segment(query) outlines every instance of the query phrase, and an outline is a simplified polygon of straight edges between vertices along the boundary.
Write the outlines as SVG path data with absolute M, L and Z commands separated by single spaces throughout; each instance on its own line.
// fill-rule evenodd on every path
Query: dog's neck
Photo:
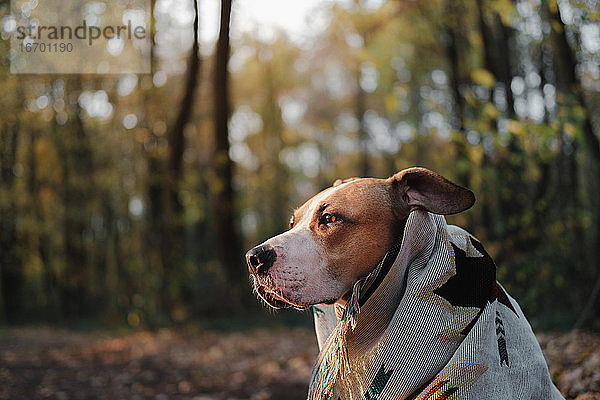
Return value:
M 407 247 L 403 240 L 403 235 L 399 235 L 385 255 L 383 259 L 370 275 L 365 278 L 365 284 L 361 291 L 360 302 L 360 311 L 357 317 L 356 330 L 348 332 L 347 337 L 348 350 L 350 358 L 356 355 L 364 354 L 372 348 L 384 333 L 396 311 L 404 294 L 406 287 L 406 274 L 408 265 L 416 255 L 422 252 L 427 246 L 426 241 L 414 243 L 412 240 Z M 345 308 L 348 299 L 345 296 L 335 303 Z M 402 228 L 401 233 L 404 229 L 404 223 Z
M 401 239 L 398 239 L 386 253 L 383 259 L 368 276 L 364 278 L 359 299 L 360 311 L 357 317 L 357 327 L 355 332 L 349 331 L 347 335 L 347 342 L 351 357 L 354 352 L 365 352 L 383 333 L 390 321 L 399 303 L 405 288 L 393 284 L 403 280 L 403 275 L 398 277 L 398 272 L 402 275 L 402 271 L 391 271 L 392 267 L 400 249 Z M 350 298 L 350 291 L 336 302 L 336 312 L 339 321 Z

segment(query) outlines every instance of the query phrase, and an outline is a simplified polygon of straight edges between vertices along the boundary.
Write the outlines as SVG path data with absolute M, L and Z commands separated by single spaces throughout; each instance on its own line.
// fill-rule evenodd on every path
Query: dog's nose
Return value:
M 246 259 L 248 266 L 249 272 L 252 274 L 265 274 L 275 261 L 277 256 L 275 251 L 272 246 L 268 245 L 261 245 L 263 246 L 258 246 L 252 249 L 246 253 Z

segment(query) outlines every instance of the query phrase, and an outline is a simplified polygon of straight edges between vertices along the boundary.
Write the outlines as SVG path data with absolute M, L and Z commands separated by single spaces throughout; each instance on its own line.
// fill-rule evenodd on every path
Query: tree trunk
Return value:
M 506 113 L 509 119 L 514 117 L 514 101 L 511 89 L 512 74 L 510 45 L 513 35 L 512 29 L 504 24 L 499 15 L 495 14 L 491 22 L 486 17 L 485 5 L 483 0 L 477 0 L 479 26 L 483 42 L 484 64 L 486 69 L 492 73 L 498 82 L 502 83 L 504 93 L 506 97 Z
M 61 284 L 61 309 L 70 317 L 80 317 L 92 311 L 88 290 L 93 275 L 89 257 L 90 252 L 89 237 L 91 216 L 95 195 L 93 159 L 88 136 L 80 116 L 83 111 L 77 103 L 71 114 L 73 121 L 70 125 L 71 130 L 57 138 L 61 161 L 62 159 L 64 219 L 63 223 L 65 266 L 64 280 Z M 74 93 L 78 95 L 81 91 L 81 78 L 75 78 L 67 93 Z
M 231 111 L 230 107 L 228 63 L 230 54 L 229 31 L 232 0 L 221 0 L 221 9 L 220 30 L 216 47 L 213 94 L 214 98 L 214 119 L 215 145 L 214 164 L 216 180 L 213 186 L 215 204 L 214 204 L 216 231 L 216 244 L 217 257 L 228 281 L 226 286 L 233 289 L 233 296 L 230 300 L 237 301 L 244 279 L 245 271 L 241 248 L 241 241 L 236 221 L 234 208 L 233 171 L 233 163 L 229 155 L 229 141 L 228 122 Z
M 491 20 L 486 14 L 485 4 L 483 0 L 477 0 L 479 27 L 483 41 L 484 67 L 493 74 L 496 81 L 502 83 L 504 94 L 506 98 L 506 110 L 505 115 L 510 118 L 514 116 L 514 102 L 510 86 L 512 78 L 511 69 L 511 56 L 509 44 L 512 34 L 510 28 L 505 26 L 497 14 Z M 507 152 L 500 151 L 493 163 L 494 169 L 499 172 L 503 182 L 517 191 L 522 181 L 522 172 L 525 167 L 522 163 L 525 158 L 519 146 L 518 139 L 511 133 Z M 499 205 L 498 210 L 501 216 L 510 216 L 515 210 L 515 198 L 507 196 L 501 192 L 498 198 Z M 521 226 L 507 223 L 500 239 L 504 244 L 507 238 L 518 238 L 522 231 Z M 487 129 L 496 136 L 498 122 L 498 118 L 490 118 Z M 513 241 L 518 244 L 523 243 L 522 239 Z M 497 84 L 492 90 L 500 90 Z
M 15 172 L 19 133 L 19 120 L 9 116 L 6 122 L 0 126 L 0 190 L 6 194 L 7 199 L 5 204 L 0 204 L 0 274 L 2 302 L 4 317 L 8 323 L 16 323 L 21 316 L 22 306 L 23 275 L 21 271 L 22 265 L 18 252 L 17 225 L 17 208 L 14 191 L 15 181 Z
M 272 183 L 269 187 L 272 191 L 269 201 L 265 201 L 265 214 L 270 221 L 269 226 L 269 231 L 273 233 L 278 233 L 288 228 L 289 221 L 288 206 L 288 194 L 286 182 L 290 179 L 287 168 L 280 160 L 279 155 L 283 147 L 282 136 L 284 129 L 281 110 L 277 100 L 277 78 L 271 61 L 264 65 L 265 73 L 264 85 L 266 89 L 266 97 L 264 114 L 266 118 L 264 122 L 264 140 L 263 144 L 266 151 L 265 155 L 268 161 L 263 176 L 267 181 Z
M 152 243 L 149 249 L 149 260 L 153 270 L 161 277 L 161 296 L 157 305 L 161 313 L 171 318 L 180 319 L 185 318 L 187 314 L 184 309 L 184 314 L 173 312 L 175 307 L 183 306 L 185 294 L 185 285 L 179 286 L 179 290 L 175 292 L 168 289 L 173 283 L 186 284 L 183 272 L 186 255 L 184 214 L 185 210 L 179 199 L 179 193 L 183 178 L 183 156 L 185 148 L 185 129 L 194 114 L 194 106 L 200 75 L 201 64 L 198 35 L 199 26 L 198 1 L 193 0 L 194 13 L 193 30 L 193 42 L 189 57 L 184 85 L 184 92 L 176 118 L 168 134 L 169 153 L 166 158 L 157 152 L 151 152 L 148 156 L 149 179 L 148 186 L 148 197 L 150 205 L 149 226 L 150 230 L 149 239 Z M 147 112 L 150 105 L 146 105 Z M 160 140 L 156 136 L 153 140 Z M 151 124 L 152 120 L 145 123 Z
M 365 121 L 366 104 L 366 94 L 360 84 L 361 76 L 360 65 L 358 67 L 356 82 L 355 107 L 355 111 L 358 122 L 359 129 L 358 134 L 358 144 L 360 156 L 359 163 L 359 176 L 364 177 L 370 176 L 370 172 L 369 142 L 370 140 Z
M 185 91 L 177 118 L 171 131 L 169 143 L 171 151 L 169 161 L 169 166 L 172 185 L 171 190 L 176 199 L 177 191 L 177 186 L 180 182 L 182 174 L 183 156 L 185 145 L 185 141 L 184 130 L 190 119 L 193 114 L 193 108 L 196 91 L 198 85 L 201 62 L 199 51 L 199 40 L 198 36 L 199 22 L 198 0 L 193 0 L 194 10 L 193 34 L 194 38 L 193 45 L 190 53 L 186 80 L 185 81 Z M 175 204 L 179 204 L 176 200 Z
M 513 75 L 510 54 L 510 46 L 514 33 L 512 28 L 504 24 L 501 19 L 500 16 L 496 15 L 497 26 L 499 26 L 498 53 L 499 56 L 498 63 L 497 77 L 499 81 L 503 83 L 506 97 L 506 111 L 508 118 L 514 118 L 515 114 L 514 105 L 514 99 L 511 86 Z
M 32 199 L 33 207 L 37 228 L 34 234 L 38 236 L 32 242 L 37 243 L 37 250 L 44 270 L 42 291 L 46 301 L 47 319 L 55 322 L 58 318 L 60 311 L 56 290 L 58 286 L 57 276 L 53 269 L 50 258 L 51 240 L 46 226 L 46 217 L 43 208 L 43 204 L 41 196 L 41 187 L 38 178 L 38 162 L 37 155 L 35 151 L 39 133 L 36 129 L 32 129 L 29 135 L 28 164 L 28 190 Z
M 183 179 L 183 155 L 185 147 L 185 129 L 194 114 L 193 109 L 200 75 L 201 61 L 199 51 L 199 19 L 198 0 L 193 0 L 194 11 L 193 34 L 194 39 L 189 58 L 187 74 L 185 81 L 184 94 L 177 117 L 169 136 L 169 147 L 170 151 L 168 163 L 168 177 L 165 183 L 165 200 L 167 204 L 167 209 L 164 217 L 164 234 L 163 238 L 165 245 L 162 251 L 162 256 L 165 276 L 163 284 L 167 285 L 174 280 L 185 284 L 185 278 L 182 274 L 186 257 L 185 240 L 184 208 L 179 198 L 179 192 Z M 182 290 L 172 300 L 167 297 L 168 307 L 172 308 L 177 302 L 181 306 L 184 299 L 187 295 L 184 284 Z
M 445 32 L 448 42 L 446 46 L 447 55 L 450 66 L 450 86 L 456 117 L 455 122 L 453 127 L 455 131 L 452 135 L 452 141 L 456 150 L 457 166 L 456 180 L 460 185 L 469 186 L 469 181 L 470 159 L 467 152 L 466 131 L 464 122 L 465 120 L 465 104 L 462 96 L 460 92 L 460 85 L 463 80 L 461 76 L 459 46 L 460 35 L 457 31 L 457 28 L 453 26 L 448 26 Z

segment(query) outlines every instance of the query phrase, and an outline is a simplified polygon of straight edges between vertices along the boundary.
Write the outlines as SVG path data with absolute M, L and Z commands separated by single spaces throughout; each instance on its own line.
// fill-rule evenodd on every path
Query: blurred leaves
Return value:
M 471 71 L 471 77 L 474 83 L 481 85 L 490 89 L 494 86 L 496 80 L 492 73 L 491 73 L 485 69 L 478 68 Z

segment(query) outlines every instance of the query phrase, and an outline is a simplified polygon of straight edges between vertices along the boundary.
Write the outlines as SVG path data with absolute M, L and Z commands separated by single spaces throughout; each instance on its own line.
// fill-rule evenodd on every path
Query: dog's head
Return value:
M 437 214 L 453 214 L 466 210 L 474 204 L 475 198 L 472 192 L 425 168 L 410 168 L 399 172 L 388 179 L 356 178 L 335 182 L 333 186 L 321 192 L 296 209 L 291 217 L 289 230 L 248 251 L 246 258 L 257 294 L 273 308 L 295 307 L 304 308 L 314 304 L 335 302 L 347 292 L 355 281 L 365 276 L 374 269 L 394 242 L 399 239 L 411 209 L 418 207 Z

